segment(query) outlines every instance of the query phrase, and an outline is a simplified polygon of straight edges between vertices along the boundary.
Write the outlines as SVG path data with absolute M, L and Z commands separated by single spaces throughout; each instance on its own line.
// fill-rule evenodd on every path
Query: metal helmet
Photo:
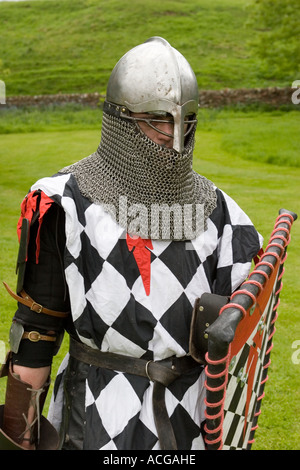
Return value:
M 167 114 L 172 116 L 174 121 L 173 149 L 180 153 L 183 151 L 185 136 L 195 124 L 199 98 L 198 87 L 195 75 L 191 67 L 185 58 L 164 39 L 159 37 L 152 37 L 144 43 L 133 48 L 120 59 L 113 70 L 108 83 L 106 98 L 106 112 L 109 107 L 115 108 L 113 112 L 126 119 L 139 120 L 131 116 L 131 113 L 154 113 L 160 115 L 160 122 L 164 122 L 161 118 Z M 146 122 L 157 130 L 154 123 L 146 118 Z

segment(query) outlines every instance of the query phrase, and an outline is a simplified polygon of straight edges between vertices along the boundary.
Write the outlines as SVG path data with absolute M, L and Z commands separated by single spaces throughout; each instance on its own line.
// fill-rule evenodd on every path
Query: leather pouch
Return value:
M 229 301 L 229 297 L 208 293 L 204 293 L 201 297 L 196 299 L 192 315 L 189 344 L 189 351 L 194 360 L 202 364 L 206 364 L 205 356 L 207 352 L 208 342 L 207 336 L 205 332 L 208 327 L 218 318 L 220 310 Z

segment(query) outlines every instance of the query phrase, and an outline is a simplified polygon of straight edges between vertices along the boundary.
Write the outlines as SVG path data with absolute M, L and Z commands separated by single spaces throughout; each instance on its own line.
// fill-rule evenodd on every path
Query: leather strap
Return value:
M 100 367 L 145 377 L 152 381 L 161 383 L 166 387 L 182 374 L 187 371 L 200 366 L 189 356 L 185 356 L 180 358 L 174 357 L 159 361 L 148 361 L 144 359 L 132 357 L 114 353 L 100 351 L 77 341 L 70 336 L 70 355 L 83 362 Z
M 29 332 L 24 332 L 22 336 L 22 339 L 28 339 L 33 342 L 37 342 L 41 340 L 44 341 L 56 342 L 56 337 L 54 336 L 43 335 L 36 331 L 31 331 Z
M 169 417 L 167 411 L 165 401 L 165 386 L 159 382 L 155 382 L 153 389 L 153 395 L 152 399 L 154 419 L 157 431 L 160 444 L 162 450 L 178 450 L 176 439 L 172 425 Z
M 41 313 L 52 316 L 57 317 L 64 318 L 68 316 L 70 312 L 61 312 L 48 309 L 40 304 L 36 303 L 23 289 L 20 293 L 20 295 L 18 295 L 11 290 L 7 283 L 3 282 L 4 285 L 8 293 L 16 300 L 29 308 L 36 313 Z
M 185 356 L 181 358 L 173 357 L 160 361 L 148 361 L 144 359 L 136 358 L 108 352 L 103 352 L 97 349 L 90 348 L 82 343 L 80 343 L 70 336 L 70 355 L 76 359 L 85 363 L 100 367 L 145 377 L 154 382 L 153 397 L 153 409 L 155 422 L 162 451 L 163 450 L 177 450 L 177 445 L 173 429 L 166 409 L 165 400 L 165 387 L 169 385 L 181 375 L 200 365 L 189 356 Z

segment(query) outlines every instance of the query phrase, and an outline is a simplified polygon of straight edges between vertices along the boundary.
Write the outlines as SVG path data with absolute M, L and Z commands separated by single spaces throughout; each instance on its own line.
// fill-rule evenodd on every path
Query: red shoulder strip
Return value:
M 29 220 L 30 225 L 34 216 L 38 210 L 39 212 L 38 218 L 39 224 L 36 240 L 36 263 L 38 264 L 40 248 L 40 231 L 43 219 L 44 216 L 54 202 L 51 198 L 48 197 L 45 193 L 36 191 L 30 191 L 24 199 L 21 205 L 21 215 L 18 222 L 17 227 L 17 231 L 19 242 L 20 240 L 21 228 L 23 219 L 25 218 Z

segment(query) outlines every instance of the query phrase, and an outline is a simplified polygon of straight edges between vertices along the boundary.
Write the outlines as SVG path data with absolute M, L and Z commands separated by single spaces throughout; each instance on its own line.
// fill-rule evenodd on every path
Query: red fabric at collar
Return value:
M 147 297 L 150 293 L 150 289 L 151 267 L 151 253 L 149 250 L 153 249 L 153 246 L 151 240 L 145 239 L 139 238 L 141 237 L 131 238 L 127 233 L 127 239 L 126 237 L 127 244 L 129 251 L 133 250 L 133 254 L 138 266 L 139 271 L 142 279 L 145 290 Z

